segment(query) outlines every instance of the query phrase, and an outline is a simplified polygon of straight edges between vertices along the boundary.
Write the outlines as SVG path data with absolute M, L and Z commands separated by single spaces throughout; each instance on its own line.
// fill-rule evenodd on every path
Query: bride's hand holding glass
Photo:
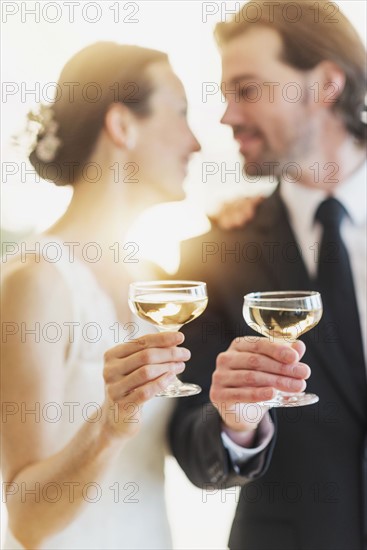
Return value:
M 128 301 L 131 311 L 137 316 L 153 325 L 161 332 L 178 331 L 183 325 L 192 321 L 204 312 L 208 302 L 206 283 L 199 281 L 177 280 L 163 280 L 159 281 L 134 282 L 130 284 Z M 182 383 L 177 377 L 164 391 L 157 393 L 157 396 L 166 397 L 184 397 L 194 395 L 201 392 L 201 387 L 191 383 Z
M 185 363 L 190 357 L 190 351 L 183 347 L 178 347 L 184 340 L 184 335 L 178 331 L 145 335 L 128 343 L 119 344 L 105 352 L 104 375 L 106 399 L 102 408 L 106 430 L 113 436 L 132 436 L 140 429 L 140 418 L 143 404 L 164 390 L 175 381 L 176 375 L 183 372 L 185 368 Z

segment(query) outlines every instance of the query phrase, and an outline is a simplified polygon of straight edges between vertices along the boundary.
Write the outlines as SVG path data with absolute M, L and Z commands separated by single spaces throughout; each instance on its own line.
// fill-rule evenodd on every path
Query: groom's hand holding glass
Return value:
M 271 342 L 266 338 L 250 336 L 246 336 L 234 340 L 226 351 L 218 355 L 210 393 L 210 399 L 222 417 L 225 429 L 237 444 L 250 445 L 254 437 L 255 431 L 269 407 L 258 403 L 275 399 L 278 391 L 291 392 L 303 392 L 306 386 L 305 380 L 311 375 L 310 367 L 300 361 L 305 352 L 305 344 L 298 340 L 292 344 Z M 255 406 L 245 406 L 251 403 Z

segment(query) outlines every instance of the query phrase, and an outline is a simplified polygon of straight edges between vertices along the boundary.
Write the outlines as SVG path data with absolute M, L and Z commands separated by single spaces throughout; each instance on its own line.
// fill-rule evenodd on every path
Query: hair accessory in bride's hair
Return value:
M 28 115 L 28 122 L 35 122 L 41 125 L 41 128 L 39 129 L 37 143 L 35 149 L 36 154 L 39 160 L 43 162 L 52 162 L 55 158 L 56 154 L 60 147 L 62 142 L 57 135 L 57 133 L 59 126 L 55 119 L 53 109 L 51 106 L 41 105 L 38 113 L 30 112 Z

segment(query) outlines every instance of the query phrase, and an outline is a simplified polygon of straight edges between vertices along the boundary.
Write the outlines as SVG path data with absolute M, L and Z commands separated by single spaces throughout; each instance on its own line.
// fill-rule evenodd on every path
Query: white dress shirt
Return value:
M 341 235 L 349 255 L 354 282 L 361 327 L 365 359 L 367 354 L 367 222 L 367 162 L 364 162 L 349 178 L 335 189 L 332 195 L 343 204 L 349 215 L 344 217 L 340 230 Z M 321 241 L 322 228 L 319 222 L 314 221 L 316 211 L 320 203 L 329 196 L 325 191 L 307 187 L 298 183 L 287 181 L 281 183 L 280 193 L 281 197 L 288 211 L 289 219 L 306 267 L 311 278 L 316 277 L 319 248 Z M 270 442 L 275 431 L 271 423 L 264 423 L 265 418 L 259 425 L 259 446 L 247 449 L 234 443 L 226 433 L 222 432 L 222 440 L 229 453 L 237 472 L 239 466 L 264 449 Z
M 344 206 L 349 216 L 345 216 L 340 229 L 341 235 L 348 252 L 353 276 L 361 326 L 363 346 L 365 357 L 367 352 L 367 299 L 366 256 L 367 228 L 366 224 L 367 216 L 367 162 L 364 162 L 360 168 L 356 171 L 343 183 L 336 188 L 332 195 Z M 316 277 L 317 272 L 318 252 L 321 241 L 322 228 L 320 222 L 314 222 L 315 213 L 320 203 L 328 197 L 325 191 L 312 189 L 291 181 L 285 181 L 281 184 L 280 195 L 287 208 L 291 225 L 303 257 L 304 262 L 311 278 Z

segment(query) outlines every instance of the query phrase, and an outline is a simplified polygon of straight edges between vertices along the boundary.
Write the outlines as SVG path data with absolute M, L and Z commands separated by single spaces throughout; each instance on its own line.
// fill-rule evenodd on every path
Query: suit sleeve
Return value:
M 195 396 L 178 398 L 169 427 L 169 440 L 172 452 L 180 465 L 192 483 L 201 488 L 223 488 L 235 485 L 242 485 L 261 476 L 267 469 L 275 442 L 275 435 L 269 446 L 246 462 L 243 466 L 235 468 L 222 441 L 222 422 L 219 413 L 210 401 L 209 396 L 212 374 L 215 368 L 216 358 L 219 353 L 226 350 L 234 338 L 243 334 L 245 326 L 235 327 L 226 308 L 224 287 L 221 283 L 221 270 L 224 266 L 205 265 L 202 260 L 202 239 L 195 239 L 184 244 L 182 251 L 182 266 L 176 278 L 194 280 L 202 280 L 207 283 L 209 300 L 207 309 L 200 317 L 182 329 L 185 335 L 184 346 L 191 350 L 191 358 L 184 373 L 180 377 L 183 381 L 196 383 L 202 387 L 202 392 Z

